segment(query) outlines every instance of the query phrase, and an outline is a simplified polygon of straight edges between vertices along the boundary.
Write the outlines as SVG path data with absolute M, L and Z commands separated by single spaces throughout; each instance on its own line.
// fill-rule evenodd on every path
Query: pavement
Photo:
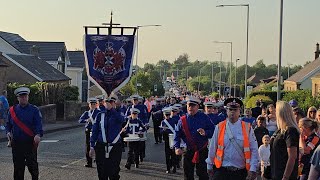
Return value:
M 76 121 L 75 122 L 67 121 L 58 121 L 55 123 L 49 123 L 43 124 L 44 137 L 45 135 L 46 134 L 56 132 L 58 131 L 71 129 L 76 128 L 83 126 L 84 128 L 84 124 L 81 124 Z M 5 133 L 5 131 L 0 131 L 0 142 L 2 142 L 7 141 L 7 137 Z

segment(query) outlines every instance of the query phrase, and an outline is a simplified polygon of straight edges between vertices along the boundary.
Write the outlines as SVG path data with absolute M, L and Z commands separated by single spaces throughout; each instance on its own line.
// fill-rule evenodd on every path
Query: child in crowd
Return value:
M 261 167 L 261 175 L 262 179 L 271 179 L 271 175 L 270 158 L 270 139 L 269 135 L 264 135 L 262 139 L 263 143 L 259 148 L 258 150 Z
M 263 136 L 268 135 L 269 135 L 269 132 L 267 128 L 266 127 L 266 118 L 263 116 L 258 116 L 257 121 L 257 126 L 254 130 L 255 135 L 258 143 L 258 147 L 260 147 L 262 144 L 262 140 Z

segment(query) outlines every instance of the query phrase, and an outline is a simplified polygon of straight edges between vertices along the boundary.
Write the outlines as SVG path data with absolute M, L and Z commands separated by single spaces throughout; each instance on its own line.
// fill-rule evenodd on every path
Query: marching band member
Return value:
M 120 170 L 120 164 L 122 153 L 122 147 L 120 135 L 122 131 L 122 124 L 124 121 L 124 119 L 113 107 L 109 100 L 106 103 L 106 110 L 98 113 L 96 117 L 96 123 L 93 124 L 92 131 L 92 135 L 90 141 L 90 150 L 89 154 L 91 158 L 94 156 L 96 157 L 96 161 L 99 180 L 104 180 L 109 178 L 112 179 L 121 179 L 119 174 Z
M 130 109 L 132 108 L 136 108 L 139 109 L 140 113 L 138 115 L 139 118 L 143 123 L 146 128 L 148 128 L 149 124 L 148 114 L 146 106 L 142 104 L 139 104 L 139 99 L 141 99 L 142 98 L 138 95 L 133 95 L 131 96 L 132 102 L 132 106 L 129 106 L 126 113 L 126 117 L 128 117 L 131 113 Z M 145 150 L 146 146 L 145 145 L 145 141 L 140 141 L 140 157 L 140 161 L 143 162 L 143 158 L 145 158 Z
M 218 108 L 216 104 L 212 102 L 208 101 L 204 103 L 204 107 L 205 113 L 206 114 L 209 116 L 211 122 L 215 125 L 219 124 L 219 122 L 223 121 L 223 117 L 222 115 L 218 113 Z
M 104 97 L 103 95 L 100 95 L 96 97 L 98 101 L 99 105 L 98 103 L 98 110 L 101 111 L 105 111 L 106 110 L 105 106 Z
M 170 134 L 174 135 L 175 131 L 175 127 L 178 122 L 179 119 L 173 118 L 172 117 L 173 114 L 177 114 L 177 108 L 175 107 L 169 107 L 164 109 L 163 108 L 164 119 L 161 124 L 162 129 L 161 130 L 165 144 L 165 153 L 167 170 L 166 173 L 171 173 L 171 168 L 173 168 L 172 171 L 172 173 L 176 173 L 177 163 L 177 157 L 175 154 L 173 147 L 170 147 L 169 138 L 169 134 Z
M 209 148 L 209 154 L 207 160 L 206 159 L 207 165 L 208 173 L 212 179 L 217 180 L 233 179 L 246 180 L 252 180 L 256 178 L 256 173 L 258 165 L 258 148 L 256 139 L 253 130 L 250 126 L 250 124 L 240 120 L 240 109 L 243 104 L 242 101 L 236 98 L 228 98 L 224 103 L 225 106 L 227 106 L 227 119 L 219 123 L 216 127 Z
M 90 136 L 92 128 L 92 124 L 94 123 L 95 118 L 99 111 L 97 108 L 96 103 L 97 105 L 97 99 L 95 98 L 89 98 L 88 103 L 89 106 L 89 110 L 84 112 L 79 119 L 79 123 L 86 123 L 85 128 L 85 136 L 86 142 L 85 140 L 86 146 L 86 158 L 87 162 L 85 165 L 85 167 L 92 167 L 92 159 L 89 155 L 90 147 Z
M 145 130 L 144 126 L 142 122 L 138 117 L 140 110 L 136 108 L 132 108 L 130 109 L 131 113 L 127 123 L 126 132 L 128 135 L 131 134 L 133 135 L 138 134 L 139 130 L 140 132 L 144 132 Z M 128 157 L 127 162 L 125 166 L 128 169 L 132 168 L 131 167 L 132 162 L 136 163 L 135 164 L 135 167 L 138 168 L 139 166 L 139 158 L 140 150 L 139 145 L 140 147 L 140 141 L 131 141 L 133 142 L 129 142 L 129 146 Z
M 160 132 L 160 128 L 161 122 L 163 119 L 163 115 L 162 110 L 163 106 L 159 103 L 161 103 L 161 99 L 159 98 L 157 98 L 155 107 L 153 107 L 151 111 L 151 115 L 153 123 L 154 132 L 155 144 L 161 143 L 162 141 L 162 134 Z
M 8 122 L 7 120 L 6 129 L 7 135 L 10 140 L 12 149 L 12 155 L 14 167 L 14 180 L 23 180 L 24 178 L 25 166 L 27 166 L 33 180 L 38 180 L 39 176 L 39 171 L 37 159 L 37 151 L 40 140 L 43 135 L 42 124 L 42 117 L 41 113 L 37 107 L 33 105 L 29 104 L 29 97 L 30 89 L 25 87 L 20 87 L 15 90 L 14 93 L 17 97 L 19 104 L 11 107 L 9 111 Z
M 200 180 L 208 179 L 208 175 L 206 171 L 206 164 L 205 160 L 208 154 L 208 147 L 207 149 L 208 142 L 208 138 L 212 137 L 214 126 L 210 121 L 207 115 L 199 111 L 199 105 L 201 102 L 198 98 L 194 97 L 187 97 L 187 107 L 188 113 L 180 118 L 175 131 L 174 143 L 175 151 L 177 155 L 183 155 L 183 160 L 184 178 L 188 180 L 194 179 L 194 167 L 196 167 L 196 173 Z M 187 148 L 186 152 L 184 154 L 180 147 L 181 139 L 186 142 Z

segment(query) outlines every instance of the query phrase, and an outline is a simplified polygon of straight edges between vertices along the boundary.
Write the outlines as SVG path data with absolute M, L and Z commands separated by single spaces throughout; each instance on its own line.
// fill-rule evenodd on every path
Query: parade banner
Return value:
M 132 67 L 134 54 L 135 40 L 135 35 L 90 35 L 86 34 L 84 37 L 84 49 L 86 65 L 87 72 L 89 80 L 95 84 L 100 89 L 105 93 L 109 95 L 118 91 L 129 81 L 132 73 Z

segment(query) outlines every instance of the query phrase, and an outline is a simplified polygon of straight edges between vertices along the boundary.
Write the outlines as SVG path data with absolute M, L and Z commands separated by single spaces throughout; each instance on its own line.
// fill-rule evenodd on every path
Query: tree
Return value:
M 185 53 L 181 55 L 174 61 L 173 65 L 177 67 L 177 66 L 180 67 L 186 67 L 190 64 L 189 59 L 189 55 Z

